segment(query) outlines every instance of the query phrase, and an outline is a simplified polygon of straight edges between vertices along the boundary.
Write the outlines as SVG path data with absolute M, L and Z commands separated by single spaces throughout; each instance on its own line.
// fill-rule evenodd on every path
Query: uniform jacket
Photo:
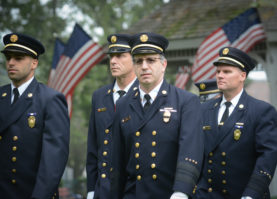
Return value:
M 164 80 L 156 98 L 145 113 L 141 104 L 139 91 L 134 91 L 128 96 L 119 101 L 114 123 L 113 145 L 112 156 L 113 161 L 112 182 L 112 198 L 115 199 L 169 199 L 174 191 L 179 191 L 191 195 L 200 173 L 204 147 L 202 138 L 200 104 L 198 97 L 185 91 L 170 85 Z
M 277 114 L 275 109 L 269 104 L 251 97 L 244 91 L 241 96 L 239 101 L 236 107 L 223 126 L 218 127 L 217 121 L 219 106 L 222 99 L 217 99 L 203 104 L 203 108 L 204 124 L 203 129 L 205 137 L 205 157 L 204 166 L 201 179 L 198 185 L 195 198 L 200 199 L 208 199 L 212 198 L 219 199 L 239 199 L 243 196 L 250 196 L 254 199 L 270 198 L 268 187 L 273 176 L 276 165 L 277 157 Z
M 38 82 L 34 79 L 14 105 L 11 105 L 11 85 L 0 87 L 0 163 L 0 197 L 4 199 L 43 199 L 58 198 L 58 187 L 61 178 L 64 171 L 68 156 L 69 134 L 69 120 L 66 101 L 63 95 Z
M 110 183 L 109 176 L 111 165 L 111 139 L 112 129 L 111 129 L 114 118 L 116 106 L 114 105 L 113 98 L 113 90 L 114 84 L 110 84 L 103 87 L 94 92 L 92 98 L 92 106 L 89 124 L 88 138 L 87 149 L 87 162 L 86 166 L 87 174 L 87 188 L 88 192 L 95 191 L 93 198 L 110 199 L 109 195 L 110 191 Z M 137 79 L 130 88 L 129 91 L 136 89 L 138 84 Z

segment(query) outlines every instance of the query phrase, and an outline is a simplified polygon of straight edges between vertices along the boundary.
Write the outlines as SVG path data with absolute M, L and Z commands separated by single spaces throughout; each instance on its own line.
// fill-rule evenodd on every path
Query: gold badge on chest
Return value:
M 163 116 L 163 120 L 166 124 L 167 123 L 170 121 L 171 114 L 169 110 L 165 110 Z
M 234 140 L 238 141 L 240 138 L 242 133 L 241 129 L 242 130 L 244 126 L 244 123 L 240 122 L 237 122 L 235 125 L 236 130 L 235 128 L 234 133 Z
M 30 128 L 34 128 L 36 123 L 36 116 L 35 118 L 36 114 L 37 113 L 29 113 L 28 116 L 28 125 Z
M 234 138 L 235 140 L 239 140 L 241 135 L 241 131 L 239 129 L 235 129 L 234 132 Z
M 174 107 L 165 107 L 161 109 L 160 108 L 160 112 L 163 112 L 163 121 L 164 123 L 168 123 L 170 121 L 172 112 L 176 112 L 178 111 L 172 108 Z

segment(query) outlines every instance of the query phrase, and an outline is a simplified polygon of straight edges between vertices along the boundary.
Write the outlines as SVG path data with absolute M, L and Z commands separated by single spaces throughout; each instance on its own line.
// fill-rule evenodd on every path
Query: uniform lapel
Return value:
M 11 86 L 9 85 L 3 86 L 0 94 L 0 126 L 0 132 L 1 134 L 4 124 L 5 126 L 6 121 L 6 117 L 9 115 L 11 106 Z
M 143 119 L 143 115 L 144 113 L 143 108 L 141 104 L 140 97 L 140 93 L 138 89 L 131 93 L 132 96 L 130 96 L 130 100 L 131 98 L 130 103 L 131 109 L 136 113 L 141 120 Z
M 35 78 L 21 96 L 15 104 L 11 106 L 9 101 L 9 105 L 3 110 L 6 110 L 6 112 L 1 115 L 1 120 L 6 121 L 2 123 L 4 124 L 2 125 L 1 123 L 0 129 L 0 133 L 2 132 L 12 124 L 29 108 L 32 103 L 33 98 L 36 93 L 35 94 L 35 90 L 38 84 Z M 8 104 L 7 100 L 6 102 L 5 100 L 4 104 Z M 4 116 L 5 114 L 5 118 L 2 118 Z M 10 97 L 9 95 L 9 99 L 11 99 Z
M 219 136 L 217 140 L 216 145 L 217 145 L 222 142 L 222 141 L 232 130 L 237 122 L 241 122 L 246 109 L 246 99 L 247 95 L 244 91 L 238 103 L 232 113 L 226 121 L 224 125 L 223 126 L 219 128 Z
M 206 152 L 208 153 L 213 150 L 213 148 L 217 145 L 215 144 L 217 139 L 215 138 L 219 137 L 219 133 L 217 120 L 219 108 L 220 107 L 220 103 L 221 99 L 219 98 L 220 99 L 216 99 L 210 106 L 207 111 L 207 114 L 208 116 L 205 115 L 206 118 L 204 118 L 205 121 L 208 120 L 208 123 L 206 123 L 211 125 L 211 131 L 207 131 L 206 142 L 207 143 L 205 147 L 207 148 Z
M 103 100 L 103 104 L 106 109 L 108 110 L 107 113 L 105 120 L 107 121 L 108 126 L 110 126 L 112 124 L 115 112 L 115 105 L 113 101 L 113 84 L 111 84 L 111 85 L 107 90 L 105 96 Z

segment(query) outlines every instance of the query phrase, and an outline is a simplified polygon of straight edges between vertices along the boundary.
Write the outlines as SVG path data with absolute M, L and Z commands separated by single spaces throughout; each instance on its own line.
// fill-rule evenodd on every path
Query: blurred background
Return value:
M 120 33 L 155 32 L 166 36 L 170 42 L 166 55 L 168 62 L 166 78 L 169 83 L 175 84 L 177 77 L 184 73 L 191 75 L 191 70 L 197 50 L 203 40 L 211 33 L 250 7 L 257 7 L 267 36 L 266 40 L 257 43 L 248 53 L 258 61 L 256 69 L 250 73 L 246 85 L 246 90 L 250 95 L 268 102 L 277 107 L 277 0 L 234 0 L 230 1 L 218 0 L 98 0 L 6 0 L 0 2 L 0 35 L 1 41 L 0 48 L 3 49 L 2 37 L 9 32 L 19 32 L 31 35 L 40 40 L 46 48 L 46 53 L 40 57 L 36 76 L 39 81 L 47 84 L 51 68 L 56 37 L 66 44 L 77 22 L 91 38 L 106 50 L 106 36 L 113 33 Z M 60 186 L 60 199 L 86 198 L 86 178 L 85 169 L 87 134 L 91 103 L 91 96 L 94 91 L 102 86 L 111 82 L 112 78 L 109 72 L 108 59 L 106 56 L 89 71 L 80 81 L 74 91 L 73 100 L 73 107 L 71 121 L 71 136 L 69 161 Z M 5 69 L 4 57 L 0 55 L 0 86 L 9 82 Z M 186 82 L 181 87 L 194 93 L 199 94 L 192 79 L 188 78 Z M 276 175 L 270 187 L 272 196 L 277 196 Z

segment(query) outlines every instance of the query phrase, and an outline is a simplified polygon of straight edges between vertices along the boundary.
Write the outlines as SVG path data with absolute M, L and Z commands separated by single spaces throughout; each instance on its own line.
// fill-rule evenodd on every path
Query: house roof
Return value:
M 253 0 L 234 0 L 230 1 L 222 0 L 171 0 L 170 2 L 155 10 L 149 15 L 143 18 L 135 24 L 130 27 L 127 31 L 131 34 L 139 32 L 155 32 L 164 35 L 170 40 L 186 39 L 199 38 L 203 38 L 209 35 L 213 31 L 249 8 L 253 5 Z M 277 3 L 269 1 L 262 1 L 268 3 L 262 3 L 258 8 L 261 18 L 267 32 L 273 31 L 277 31 Z

